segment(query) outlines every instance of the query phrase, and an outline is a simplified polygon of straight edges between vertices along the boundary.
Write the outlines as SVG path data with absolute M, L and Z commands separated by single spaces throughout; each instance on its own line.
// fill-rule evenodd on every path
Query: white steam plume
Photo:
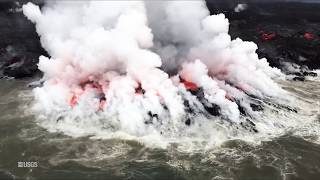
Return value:
M 239 105 L 245 104 L 247 94 L 263 99 L 283 96 L 284 92 L 272 79 L 283 76 L 279 70 L 270 67 L 265 59 L 259 59 L 256 53 L 257 46 L 251 42 L 246 42 L 239 39 L 232 40 L 228 33 L 229 23 L 223 14 L 210 15 L 204 1 L 168 1 L 162 2 L 118 1 L 70 1 L 66 2 L 58 1 L 46 5 L 41 9 L 32 3 L 28 3 L 23 6 L 23 12 L 36 26 L 43 47 L 47 50 L 51 57 L 40 56 L 38 67 L 44 74 L 44 86 L 34 90 L 36 101 L 35 108 L 51 121 L 45 120 L 45 124 L 70 134 L 75 131 L 94 134 L 97 129 L 114 131 L 121 130 L 133 135 L 162 134 L 166 131 L 169 136 L 182 131 L 191 123 L 184 120 L 205 114 L 205 106 L 217 105 L 223 119 L 236 124 L 243 122 L 240 116 Z M 204 96 L 202 100 L 187 91 L 202 88 Z M 217 117 L 206 116 L 209 120 Z M 189 107 L 194 113 L 187 112 Z

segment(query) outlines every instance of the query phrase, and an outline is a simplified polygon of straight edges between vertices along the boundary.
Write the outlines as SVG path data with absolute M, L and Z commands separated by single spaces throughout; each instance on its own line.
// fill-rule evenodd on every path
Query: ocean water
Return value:
M 290 124 L 290 117 L 295 117 L 293 125 L 288 127 L 280 133 L 276 133 L 267 138 L 254 139 L 235 138 L 215 144 L 205 145 L 198 141 L 192 147 L 184 142 L 174 142 L 161 146 L 144 140 L 119 136 L 106 138 L 87 136 L 76 137 L 66 135 L 62 132 L 55 132 L 49 131 L 37 122 L 36 114 L 28 113 L 33 101 L 32 88 L 26 86 L 34 79 L 20 80 L 9 80 L 1 79 L 0 94 L 0 179 L 16 179 L 45 180 L 72 179 L 76 180 L 87 179 L 124 179 L 151 180 L 155 179 L 164 180 L 170 179 L 177 180 L 260 180 L 320 180 L 320 128 L 316 125 L 320 124 L 320 77 L 314 78 L 309 77 L 305 82 L 285 81 L 279 82 L 283 88 L 287 90 L 294 97 L 298 113 L 289 116 L 285 110 L 277 116 L 270 115 L 270 118 L 285 117 Z M 17 167 L 22 162 L 33 162 L 34 167 Z M 158 141 L 154 139 L 150 141 Z

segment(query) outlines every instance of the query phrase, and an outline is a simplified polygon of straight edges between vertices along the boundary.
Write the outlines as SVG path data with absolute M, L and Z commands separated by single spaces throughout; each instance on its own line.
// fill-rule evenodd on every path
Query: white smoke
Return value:
M 239 12 L 246 10 L 248 7 L 248 5 L 243 3 L 239 3 L 241 4 L 237 4 L 237 5 L 234 9 L 234 11 L 238 13 Z
M 203 104 L 193 95 L 189 93 L 182 80 L 195 85 L 203 90 L 206 103 L 219 105 L 222 118 L 232 123 L 238 124 L 242 122 L 238 105 L 248 106 L 246 99 L 246 93 L 261 99 L 283 97 L 284 91 L 272 80 L 284 76 L 278 69 L 270 67 L 266 59 L 259 59 L 256 53 L 257 45 L 238 39 L 232 40 L 228 33 L 229 23 L 223 14 L 210 15 L 204 1 L 167 1 L 163 2 L 117 1 L 59 1 L 49 3 L 41 9 L 36 5 L 29 3 L 23 6 L 23 11 L 27 18 L 35 24 L 43 47 L 47 50 L 51 57 L 40 56 L 38 67 L 44 74 L 44 86 L 34 90 L 36 102 L 35 108 L 47 119 L 44 124 L 71 134 L 76 131 L 85 134 L 94 134 L 97 129 L 111 131 L 121 130 L 130 134 L 140 136 L 151 134 L 163 134 L 165 130 L 169 136 L 186 129 L 185 118 L 202 119 L 209 120 L 216 117 L 205 117 Z M 197 114 L 191 115 L 186 109 L 185 101 L 189 101 L 189 107 Z M 102 93 L 105 99 L 105 104 L 101 104 L 103 99 Z

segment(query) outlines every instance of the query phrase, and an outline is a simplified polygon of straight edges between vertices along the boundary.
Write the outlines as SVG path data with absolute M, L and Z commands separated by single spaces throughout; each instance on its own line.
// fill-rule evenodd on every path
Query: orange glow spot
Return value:
M 68 104 L 73 107 L 74 106 L 77 104 L 78 99 L 86 90 L 90 89 L 94 89 L 97 94 L 104 94 L 102 85 L 99 83 L 95 81 L 90 81 L 86 80 L 79 83 L 79 87 L 74 87 L 71 92 L 67 99 Z M 104 99 L 100 99 L 99 108 L 100 109 L 102 109 L 105 103 L 106 103 L 105 98 Z
M 274 33 L 262 33 L 261 38 L 266 41 L 269 40 L 271 40 L 275 38 L 276 34 Z
M 183 83 L 186 89 L 189 90 L 193 90 L 198 88 L 196 84 L 192 82 L 184 80 L 185 79 L 179 78 L 181 79 L 181 83 Z
M 303 36 L 305 39 L 309 40 L 313 39 L 313 34 L 310 32 L 305 32 Z
M 72 105 L 72 107 L 76 105 L 77 101 L 77 98 L 75 94 L 73 93 L 71 93 L 68 98 L 68 102 L 71 107 Z

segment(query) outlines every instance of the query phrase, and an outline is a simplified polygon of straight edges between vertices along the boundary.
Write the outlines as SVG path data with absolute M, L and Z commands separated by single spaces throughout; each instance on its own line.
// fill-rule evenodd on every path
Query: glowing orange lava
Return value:
M 186 80 L 180 77 L 181 84 L 182 83 L 183 83 L 186 89 L 189 90 L 194 90 L 198 88 L 196 84 L 192 82 Z
M 303 36 L 305 39 L 309 40 L 313 39 L 313 34 L 310 32 L 305 32 Z
M 85 91 L 89 89 L 93 89 L 95 90 L 97 94 L 97 98 L 99 98 L 98 110 L 102 110 L 106 103 L 106 100 L 102 85 L 97 82 L 93 81 L 84 81 L 79 84 L 79 87 L 72 89 L 67 101 L 70 106 L 73 107 L 77 104 L 78 100 L 78 99 Z

